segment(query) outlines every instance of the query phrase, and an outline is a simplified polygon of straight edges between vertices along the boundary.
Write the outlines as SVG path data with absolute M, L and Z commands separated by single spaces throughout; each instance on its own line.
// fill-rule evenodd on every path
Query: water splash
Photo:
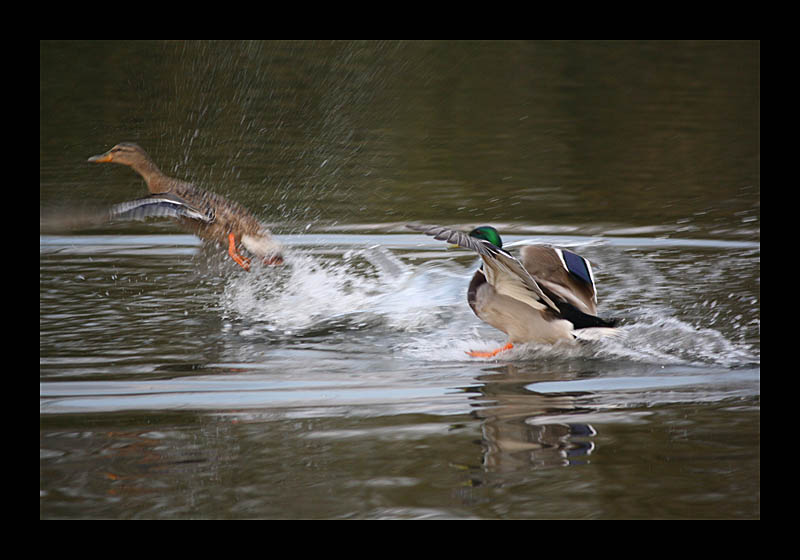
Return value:
M 434 267 L 421 267 L 417 270 L 402 262 L 385 249 L 379 247 L 345 250 L 338 258 L 309 251 L 293 251 L 287 258 L 287 265 L 279 269 L 262 271 L 256 275 L 239 275 L 228 282 L 222 298 L 222 306 L 231 316 L 246 318 L 251 328 L 286 335 L 301 335 L 326 330 L 344 329 L 355 330 L 370 328 L 399 332 L 420 332 L 439 322 L 460 299 L 449 292 L 449 274 Z
M 599 356 L 625 358 L 642 362 L 669 364 L 709 364 L 730 367 L 755 364 L 759 362 L 759 357 L 745 345 L 731 341 L 720 332 L 712 328 L 696 327 L 678 318 L 656 314 L 645 317 L 641 317 L 622 329 L 624 335 L 620 339 L 604 341 L 597 351 Z
M 222 299 L 222 306 L 228 318 L 245 322 L 241 332 L 268 335 L 292 340 L 345 333 L 373 341 L 377 349 L 403 358 L 436 362 L 468 361 L 473 362 L 594 359 L 621 360 L 652 364 L 708 364 L 730 367 L 759 363 L 759 357 L 746 343 L 729 340 L 722 332 L 710 327 L 699 327 L 677 317 L 658 300 L 649 301 L 640 294 L 636 315 L 625 320 L 619 337 L 595 341 L 549 345 L 524 344 L 490 359 L 476 359 L 466 355 L 469 350 L 489 350 L 505 344 L 504 335 L 475 318 L 466 302 L 465 292 L 473 266 L 466 267 L 449 258 L 407 262 L 385 247 L 376 246 L 335 251 L 304 249 L 293 251 L 285 267 L 252 275 L 240 274 L 228 279 Z M 611 284 L 625 281 L 612 277 Z M 628 286 L 628 297 L 635 297 Z

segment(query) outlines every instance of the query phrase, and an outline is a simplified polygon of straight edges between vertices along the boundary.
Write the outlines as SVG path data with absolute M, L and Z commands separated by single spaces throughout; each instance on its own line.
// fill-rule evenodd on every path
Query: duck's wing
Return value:
M 542 290 L 535 280 L 518 260 L 506 251 L 485 240 L 474 238 L 464 233 L 439 226 L 434 226 L 418 224 L 410 224 L 406 227 L 414 230 L 474 251 L 481 257 L 484 263 L 484 272 L 487 282 L 494 287 L 498 293 L 512 298 L 541 311 L 549 308 L 556 313 L 560 313 L 559 309 L 554 303 Z
M 446 241 L 452 244 L 465 248 L 470 249 L 482 256 L 490 256 L 491 253 L 487 246 L 494 246 L 482 240 L 470 236 L 462 232 L 435 225 L 415 224 L 407 224 L 407 228 L 424 233 L 435 238 L 434 239 Z
M 520 251 L 521 261 L 524 267 L 543 289 L 553 294 L 555 298 L 562 300 L 572 305 L 582 312 L 595 316 L 597 300 L 595 282 L 591 264 L 588 260 L 568 250 L 541 245 L 531 245 L 523 247 Z
M 191 205 L 181 198 L 167 193 L 162 193 L 125 202 L 112 206 L 109 212 L 110 217 L 114 219 L 143 220 L 152 217 L 188 218 L 207 223 L 214 222 L 214 214 L 210 211 L 203 211 Z

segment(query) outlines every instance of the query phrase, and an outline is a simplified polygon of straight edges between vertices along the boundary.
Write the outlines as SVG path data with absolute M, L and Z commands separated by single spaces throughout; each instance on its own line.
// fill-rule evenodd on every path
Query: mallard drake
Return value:
M 505 350 L 511 349 L 515 343 L 555 343 L 559 341 L 591 337 L 582 335 L 580 329 L 593 329 L 592 337 L 614 334 L 616 321 L 596 317 L 597 300 L 594 277 L 589 261 L 568 250 L 542 245 L 526 245 L 520 250 L 521 261 L 503 249 L 501 237 L 495 228 L 488 226 L 477 227 L 468 234 L 438 226 L 409 224 L 409 228 L 474 251 L 481 257 L 483 264 L 475 273 L 469 285 L 467 295 L 468 302 L 473 311 L 481 320 L 506 333 L 510 339 L 505 346 L 489 352 L 467 352 L 473 357 L 492 357 Z
M 124 142 L 116 145 L 106 152 L 89 158 L 89 162 L 102 163 L 111 162 L 129 166 L 143 177 L 151 194 L 147 197 L 118 204 L 111 208 L 110 217 L 122 219 L 144 219 L 150 217 L 171 217 L 201 238 L 227 246 L 230 257 L 245 270 L 250 270 L 250 259 L 240 254 L 236 248 L 240 245 L 253 254 L 263 259 L 264 264 L 279 264 L 283 262 L 280 245 L 263 224 L 244 207 L 217 194 L 206 191 L 184 181 L 166 176 L 155 164 L 146 152 L 137 144 Z

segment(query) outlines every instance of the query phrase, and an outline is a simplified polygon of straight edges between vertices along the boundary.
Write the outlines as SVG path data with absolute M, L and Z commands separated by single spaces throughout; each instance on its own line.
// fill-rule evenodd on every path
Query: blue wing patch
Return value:
M 590 263 L 578 255 L 567 250 L 561 249 L 563 261 L 567 270 L 590 285 L 594 285 L 593 276 Z

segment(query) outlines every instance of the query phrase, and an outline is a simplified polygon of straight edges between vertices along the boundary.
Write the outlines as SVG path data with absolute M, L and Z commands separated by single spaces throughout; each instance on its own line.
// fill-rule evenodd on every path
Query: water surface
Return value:
M 323 519 L 760 518 L 760 99 L 758 43 L 277 42 L 255 43 L 111 42 L 43 42 L 40 50 L 40 518 L 304 518 Z M 504 335 L 476 319 L 466 303 L 466 287 L 478 263 L 475 256 L 404 228 L 409 220 L 466 228 L 486 223 L 499 227 L 507 244 L 540 242 L 572 247 L 595 265 L 601 314 L 622 319 L 623 336 L 586 345 L 522 345 L 491 360 L 470 358 L 465 351 L 497 347 Z M 102 214 L 109 205 L 145 194 L 141 179 L 124 167 L 90 165 L 85 159 L 122 140 L 141 142 L 166 171 L 229 196 L 253 209 L 287 245 L 287 266 L 244 272 L 222 252 L 165 222 L 107 223 Z

